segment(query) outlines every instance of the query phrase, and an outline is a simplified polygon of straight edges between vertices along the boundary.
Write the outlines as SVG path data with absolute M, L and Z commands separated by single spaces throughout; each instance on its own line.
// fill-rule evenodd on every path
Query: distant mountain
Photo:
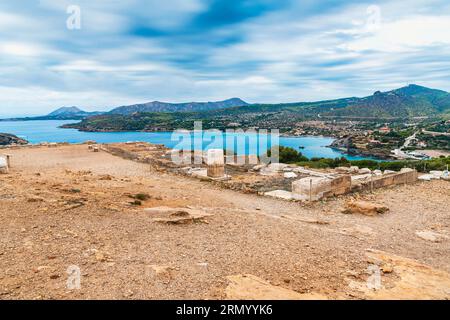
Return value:
M 432 89 L 412 84 L 402 88 L 386 92 L 377 91 L 371 96 L 359 99 L 345 107 L 330 111 L 323 115 L 350 117 L 408 117 L 431 116 L 446 112 L 450 110 L 450 93 L 440 90 Z
M 326 101 L 277 104 L 247 104 L 239 99 L 233 99 L 220 102 L 210 103 L 171 104 L 157 102 L 118 108 L 104 115 L 86 118 L 81 123 L 66 125 L 66 128 L 75 128 L 86 131 L 168 131 L 179 128 L 191 129 L 193 121 L 202 120 L 207 128 L 226 128 L 231 123 L 240 123 L 242 127 L 279 128 L 289 128 L 306 119 L 336 118 L 375 119 L 404 119 L 423 116 L 432 117 L 442 117 L 450 113 L 450 94 L 446 91 L 431 89 L 416 85 L 409 86 L 386 92 L 376 92 L 372 95 L 364 98 L 352 97 Z M 177 112 L 173 110 L 179 110 L 184 112 Z M 235 106 L 243 103 L 243 106 Z
M 80 109 L 77 107 L 73 106 L 71 107 L 62 107 L 48 114 L 43 116 L 27 117 L 20 118 L 0 119 L 0 121 L 23 121 L 44 120 L 82 120 L 89 117 L 103 114 L 103 112 L 87 112 Z
M 102 114 L 102 112 L 88 112 L 84 111 L 77 107 L 73 106 L 71 107 L 62 107 L 52 112 L 45 116 L 44 117 L 61 120 L 68 119 L 83 119 L 90 116 L 93 116 Z
M 131 105 L 127 106 L 122 106 L 114 109 L 109 112 L 109 114 L 124 115 L 129 115 L 137 112 L 141 113 L 146 112 L 194 112 L 214 110 L 223 109 L 233 107 L 245 106 L 249 104 L 238 98 L 233 98 L 227 100 L 215 102 L 201 102 L 179 103 L 169 103 L 156 101 L 142 104 Z

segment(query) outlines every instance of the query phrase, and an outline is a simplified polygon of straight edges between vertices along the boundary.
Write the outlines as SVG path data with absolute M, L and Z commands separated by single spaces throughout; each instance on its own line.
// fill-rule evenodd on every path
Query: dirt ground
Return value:
M 280 290 L 289 297 L 309 296 L 336 299 L 409 298 L 406 292 L 416 292 L 412 298 L 450 299 L 450 183 L 445 181 L 424 182 L 380 190 L 373 193 L 349 195 L 312 204 L 295 203 L 222 189 L 207 182 L 154 171 L 147 165 L 117 157 L 103 151 L 96 153 L 89 151 L 86 145 L 28 148 L 7 151 L 13 156 L 10 174 L 0 175 L 0 299 L 217 299 L 236 298 L 228 292 L 245 292 L 244 298 L 258 298 L 257 289 L 252 290 L 253 283 L 278 289 L 263 298 L 277 298 Z M 155 222 L 151 214 L 143 209 L 158 206 L 194 208 L 212 215 L 203 223 L 177 225 Z M 375 217 L 342 214 L 346 200 L 357 198 L 389 206 L 390 212 Z M 374 264 L 381 272 L 381 290 L 368 289 Z M 68 287 L 69 271 L 75 268 L 81 272 L 80 288 Z M 428 240 L 418 236 L 416 232 L 429 232 L 439 235 L 438 239 Z M 147 194 L 151 197 L 136 206 L 132 195 Z

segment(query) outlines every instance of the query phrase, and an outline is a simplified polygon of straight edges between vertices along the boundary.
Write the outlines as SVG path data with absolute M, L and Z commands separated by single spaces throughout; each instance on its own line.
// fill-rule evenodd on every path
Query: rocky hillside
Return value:
M 16 136 L 11 134 L 4 133 L 0 133 L 0 145 L 7 145 L 18 144 L 23 145 L 28 144 L 28 141 L 27 141 Z
M 111 114 L 125 115 L 129 115 L 138 112 L 188 112 L 205 111 L 222 109 L 226 108 L 244 106 L 249 104 L 238 98 L 233 98 L 227 100 L 215 102 L 201 102 L 179 103 L 169 103 L 156 101 L 147 103 L 119 107 L 114 109 L 109 112 Z
M 444 91 L 432 89 L 416 85 L 408 85 L 410 86 L 387 92 L 375 92 L 374 95 L 360 99 L 344 108 L 330 111 L 324 114 L 331 116 L 358 117 L 372 117 L 376 118 L 381 117 L 387 118 L 392 117 L 396 118 L 401 117 L 412 117 L 431 116 L 447 112 L 450 108 L 450 94 Z

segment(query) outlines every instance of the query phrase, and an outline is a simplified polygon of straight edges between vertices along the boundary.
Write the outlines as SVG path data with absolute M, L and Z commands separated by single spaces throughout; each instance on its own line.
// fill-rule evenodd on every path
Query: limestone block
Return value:
M 221 149 L 211 149 L 207 151 L 207 165 L 224 165 L 224 151 Z
M 359 173 L 359 167 L 357 166 L 351 166 L 349 172 L 350 173 L 355 173 L 353 174 Z
M 273 191 L 267 192 L 263 195 L 277 198 L 278 198 L 286 200 L 291 200 L 293 199 L 293 195 L 291 192 L 283 190 L 275 190 Z
M 0 173 L 5 174 L 9 172 L 9 169 L 7 159 L 5 156 L 0 156 Z
M 284 174 L 284 178 L 290 179 L 295 178 L 299 177 L 296 175 L 298 174 L 296 174 L 293 172 L 285 172 Z
M 331 180 L 331 192 L 335 195 L 340 195 L 345 194 L 350 192 L 351 188 L 351 184 L 352 180 L 351 176 L 347 175 L 346 175 Z
M 373 172 L 375 176 L 382 176 L 383 174 L 381 170 L 374 170 Z
M 331 180 L 327 178 L 317 177 L 310 177 L 304 178 L 292 182 L 292 192 L 295 199 L 302 200 L 309 200 L 316 201 L 322 199 L 322 198 L 331 194 Z
M 221 149 L 211 149 L 207 151 L 207 173 L 208 177 L 217 178 L 223 177 L 225 175 L 224 158 L 224 151 Z

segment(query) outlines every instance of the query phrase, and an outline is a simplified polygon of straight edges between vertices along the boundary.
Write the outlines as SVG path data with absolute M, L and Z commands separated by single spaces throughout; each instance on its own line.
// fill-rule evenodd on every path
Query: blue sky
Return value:
M 109 1 L 65 0 L 31 0 L 13 1 L 1 0 L 0 8 L 0 115 L 41 114 L 62 106 L 80 106 L 87 110 L 105 110 L 115 106 L 156 100 L 173 102 L 194 101 L 214 101 L 237 96 L 249 102 L 285 102 L 318 100 L 350 96 L 366 96 L 377 90 L 388 90 L 414 83 L 450 91 L 450 2 L 445 0 L 378 1 L 248 0 L 113 0 Z M 81 29 L 67 29 L 67 8 L 72 5 L 80 7 Z

